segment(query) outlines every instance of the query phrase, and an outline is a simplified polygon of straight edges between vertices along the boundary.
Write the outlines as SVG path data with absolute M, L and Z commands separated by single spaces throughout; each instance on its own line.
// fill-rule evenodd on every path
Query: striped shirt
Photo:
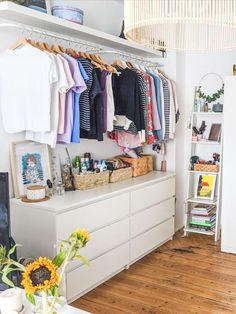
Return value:
M 93 72 L 94 68 L 90 61 L 86 59 L 82 58 L 79 57 L 78 59 L 81 63 L 88 76 L 88 81 L 86 81 L 87 89 L 81 94 L 79 102 L 80 108 L 80 128 L 87 131 L 90 131 L 91 127 L 90 122 L 90 115 L 91 111 L 90 100 L 90 93 L 93 82 Z
M 167 80 L 161 75 L 159 77 L 161 80 L 163 85 L 164 101 L 164 110 L 165 128 L 165 135 L 164 140 L 169 140 L 170 130 L 170 95 L 169 84 Z

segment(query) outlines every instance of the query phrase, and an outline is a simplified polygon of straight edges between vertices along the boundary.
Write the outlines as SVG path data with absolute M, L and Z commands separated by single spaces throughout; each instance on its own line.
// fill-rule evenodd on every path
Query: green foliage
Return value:
M 26 297 L 29 302 L 34 305 L 35 305 L 35 299 L 34 294 L 30 293 L 26 293 Z
M 215 101 L 221 97 L 224 93 L 224 83 L 221 88 L 215 93 L 210 96 L 211 95 L 206 95 L 203 91 L 202 93 L 201 86 L 199 86 L 198 90 L 197 88 L 197 93 L 198 93 L 200 98 L 204 99 L 207 103 L 210 103 Z
M 90 265 L 89 260 L 85 257 L 80 255 L 76 255 L 72 258 L 75 260 L 79 260 L 84 264 L 90 267 Z
M 66 257 L 67 253 L 67 251 L 60 251 L 57 255 L 53 260 L 54 265 L 57 266 L 58 269 L 63 263 Z
M 54 286 L 50 287 L 49 291 L 50 295 L 55 297 L 59 297 L 58 287 L 57 286 Z

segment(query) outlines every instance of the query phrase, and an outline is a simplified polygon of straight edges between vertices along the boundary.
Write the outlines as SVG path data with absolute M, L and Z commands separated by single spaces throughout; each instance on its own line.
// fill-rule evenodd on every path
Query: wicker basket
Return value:
M 148 172 L 149 172 L 153 171 L 153 167 L 154 169 L 153 164 L 153 156 L 151 155 L 143 154 L 141 155 L 147 158 L 147 168 Z
M 119 156 L 119 158 L 127 162 L 132 166 L 133 172 L 133 177 L 141 176 L 147 174 L 148 172 L 153 170 L 153 167 L 153 166 L 151 167 L 150 160 L 150 156 L 153 157 L 150 155 L 146 156 L 143 156 L 139 158 L 136 159 L 128 157 L 123 156 Z M 152 170 L 150 170 L 151 168 L 152 168 Z M 153 162 L 151 163 L 153 164 Z
M 110 183 L 120 182 L 121 181 L 132 178 L 132 168 L 130 167 L 126 167 L 128 168 L 123 168 L 115 170 L 113 170 L 110 176 Z
M 106 172 L 94 173 L 83 175 L 74 175 L 74 185 L 76 190 L 84 190 L 91 189 L 96 187 L 105 185 L 109 183 L 109 171 L 104 171 Z
M 194 171 L 210 172 L 217 172 L 219 171 L 219 167 L 218 165 L 206 164 L 194 164 Z

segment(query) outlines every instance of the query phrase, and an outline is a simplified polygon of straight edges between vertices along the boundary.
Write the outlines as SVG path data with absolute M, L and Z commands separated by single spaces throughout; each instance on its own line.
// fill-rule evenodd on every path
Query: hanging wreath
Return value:
M 222 86 L 217 92 L 212 94 L 213 95 L 207 95 L 202 91 L 202 87 L 199 83 L 199 86 L 197 90 L 199 97 L 200 98 L 204 99 L 207 103 L 210 103 L 215 101 L 221 97 L 224 93 L 224 84 L 222 78 L 216 73 L 208 73 L 202 77 L 200 81 L 200 84 L 204 78 L 209 75 L 215 75 L 219 77 L 222 82 Z

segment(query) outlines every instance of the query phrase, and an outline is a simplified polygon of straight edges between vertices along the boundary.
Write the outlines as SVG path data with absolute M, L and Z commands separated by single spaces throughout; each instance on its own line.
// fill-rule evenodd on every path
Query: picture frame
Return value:
M 210 200 L 214 200 L 215 194 L 216 179 L 216 175 L 215 174 L 211 174 L 199 173 L 197 175 L 195 187 L 194 196 L 196 198 Z
M 50 0 L 25 0 L 24 6 L 44 13 L 51 14 L 51 9 Z
M 215 123 L 211 125 L 211 127 L 208 139 L 209 141 L 213 141 L 218 142 L 220 141 L 221 133 L 221 124 L 219 123 Z
M 16 198 L 20 198 L 26 195 L 27 186 L 32 185 L 42 185 L 46 186 L 47 179 L 52 180 L 51 161 L 51 151 L 49 146 L 45 144 L 38 143 L 30 141 L 20 141 L 18 142 L 13 142 L 11 145 L 10 158 L 11 156 L 11 165 L 13 182 L 14 192 Z
M 51 14 L 51 1 L 49 0 L 8 0 L 16 4 L 24 6 L 44 13 Z M 0 0 L 0 2 L 4 1 L 5 0 Z

